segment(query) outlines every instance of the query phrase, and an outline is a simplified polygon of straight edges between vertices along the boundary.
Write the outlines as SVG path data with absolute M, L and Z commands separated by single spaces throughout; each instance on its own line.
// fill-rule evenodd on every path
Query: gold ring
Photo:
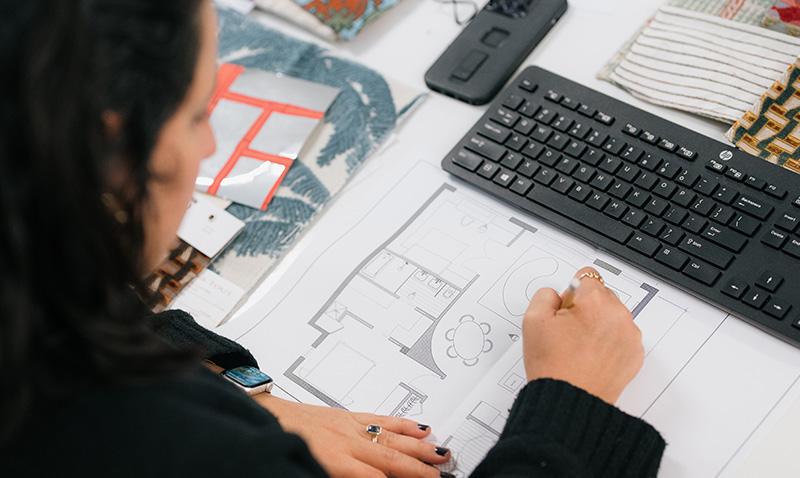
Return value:
M 367 433 L 372 436 L 372 441 L 373 443 L 377 443 L 378 436 L 380 435 L 382 431 L 382 427 L 378 425 L 368 425 L 366 428 Z
M 585 272 L 578 276 L 578 280 L 580 280 L 586 277 L 598 280 L 600 283 L 604 285 L 604 281 L 602 277 L 596 272 Z

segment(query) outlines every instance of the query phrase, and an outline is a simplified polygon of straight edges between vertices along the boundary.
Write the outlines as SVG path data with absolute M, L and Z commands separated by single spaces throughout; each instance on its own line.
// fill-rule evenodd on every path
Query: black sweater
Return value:
M 300 438 L 283 432 L 275 418 L 234 386 L 202 366 L 188 378 L 127 387 L 97 387 L 63 401 L 38 406 L 22 432 L 9 445 L 0 450 L 0 476 L 90 476 L 295 477 L 326 476 Z M 519 394 L 499 441 L 471 476 L 476 477 L 567 477 L 620 476 L 641 477 L 655 476 L 665 444 L 653 427 L 562 381 L 539 380 L 529 383 Z M 246 350 L 197 326 L 186 314 L 172 312 L 157 317 L 162 333 L 176 343 L 205 344 L 217 362 L 225 361 L 224 366 L 254 362 Z

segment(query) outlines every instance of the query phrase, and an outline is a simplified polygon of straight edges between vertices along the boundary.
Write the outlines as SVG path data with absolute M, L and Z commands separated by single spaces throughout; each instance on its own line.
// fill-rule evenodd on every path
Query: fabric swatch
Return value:
M 800 39 L 774 32 L 766 29 L 676 7 L 663 6 L 638 36 L 609 76 L 609 80 L 640 98 L 650 102 L 694 113 L 731 124 L 743 115 L 796 57 L 800 50 Z
M 800 57 L 790 67 L 760 98 L 752 108 L 745 113 L 741 119 L 737 120 L 726 134 L 727 139 L 744 151 L 795 172 L 800 173 Z
M 329 201 L 341 190 L 350 178 L 424 96 L 423 92 L 396 82 L 358 63 L 338 57 L 335 53 L 314 44 L 301 41 L 268 28 L 254 18 L 247 18 L 233 11 L 222 9 L 219 13 L 219 55 L 221 61 L 283 74 L 331 86 L 341 90 L 301 156 L 293 163 L 266 211 L 235 204 L 228 207 L 227 211 L 245 222 L 244 230 L 220 256 L 212 262 L 209 268 L 246 291 L 244 300 L 278 262 Z
M 761 25 L 769 29 L 794 36 L 800 36 L 800 1 L 796 0 L 787 0 L 785 1 L 777 1 L 766 14 Z

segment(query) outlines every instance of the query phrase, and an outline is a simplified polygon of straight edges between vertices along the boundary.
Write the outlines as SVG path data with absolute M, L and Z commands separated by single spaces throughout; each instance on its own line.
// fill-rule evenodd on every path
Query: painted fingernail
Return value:
M 440 478 L 455 478 L 455 475 L 445 472 L 440 472 Z
M 419 424 L 417 426 L 419 430 L 426 431 L 429 427 L 429 425 Z
M 450 451 L 448 448 L 442 447 L 438 447 L 438 445 L 435 449 L 436 454 L 441 455 L 439 456 L 444 456 Z

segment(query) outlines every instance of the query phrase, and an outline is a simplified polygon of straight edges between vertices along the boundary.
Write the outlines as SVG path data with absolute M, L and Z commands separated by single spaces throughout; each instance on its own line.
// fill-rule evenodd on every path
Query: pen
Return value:
M 580 285 L 580 281 L 577 277 L 573 277 L 563 295 L 561 308 L 563 309 L 572 307 L 573 303 L 575 292 Z

